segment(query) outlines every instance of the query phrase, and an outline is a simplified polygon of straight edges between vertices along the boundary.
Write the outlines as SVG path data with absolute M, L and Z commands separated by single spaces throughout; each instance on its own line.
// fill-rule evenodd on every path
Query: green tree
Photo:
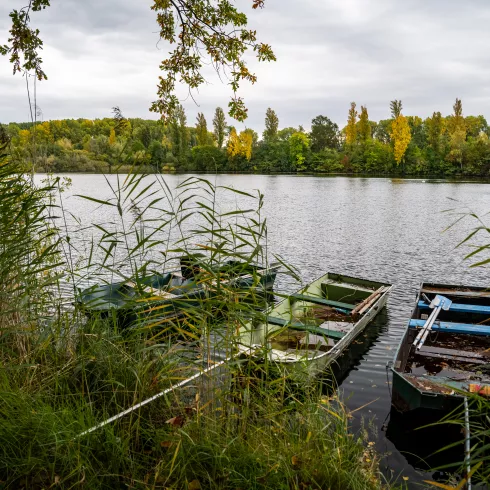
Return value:
M 349 111 L 348 116 L 348 120 L 347 125 L 345 130 L 346 136 L 346 145 L 352 145 L 356 142 L 357 136 L 357 128 L 356 124 L 357 120 L 357 116 L 358 114 L 356 108 L 356 103 L 352 101 Z
M 278 117 L 274 110 L 268 108 L 266 112 L 265 123 L 265 130 L 263 133 L 263 139 L 266 141 L 271 141 L 277 137 L 279 121 Z
M 204 146 L 196 146 L 192 148 L 191 153 L 193 170 L 202 171 L 207 171 L 216 172 L 224 169 L 226 162 L 226 156 L 220 149 L 212 145 L 206 145 Z
M 465 126 L 468 138 L 470 137 L 475 138 L 479 137 L 483 133 L 488 133 L 488 124 L 483 114 L 478 116 L 469 116 L 465 117 Z
M 292 127 L 288 127 L 280 130 L 279 130 L 277 135 L 279 140 L 282 141 L 288 141 L 293 134 L 297 132 L 302 132 L 297 129 Z
M 184 164 L 187 160 L 187 154 L 189 146 L 189 132 L 187 126 L 186 127 L 187 120 L 184 108 L 180 104 L 175 111 L 170 124 L 171 130 L 172 148 L 173 152 L 179 163 Z
M 407 120 L 409 125 L 412 137 L 410 142 L 415 145 L 422 150 L 427 146 L 427 139 L 426 128 L 422 119 L 418 116 L 407 116 Z
M 390 102 L 390 106 L 391 114 L 393 119 L 397 119 L 401 114 L 402 110 L 402 101 L 400 100 L 395 100 Z
M 202 146 L 207 145 L 208 141 L 208 139 L 207 122 L 203 113 L 198 113 L 196 124 L 196 134 L 198 145 Z
M 380 142 L 389 145 L 391 142 L 391 128 L 393 120 L 389 119 L 387 120 L 380 120 L 375 127 L 372 134 L 375 139 Z
M 297 133 L 292 134 L 289 140 L 291 162 L 294 169 L 299 172 L 307 170 L 307 160 L 310 147 L 310 141 L 308 136 L 304 133 L 300 132 L 295 132 Z
M 338 125 L 325 116 L 320 115 L 312 120 L 310 136 L 311 142 L 311 148 L 313 152 L 319 152 L 326 149 L 338 149 L 339 143 L 339 129 Z
M 319 152 L 311 154 L 311 158 L 312 170 L 320 172 L 340 172 L 343 170 L 343 166 L 341 162 L 341 154 L 334 149 L 328 148 Z
M 460 165 L 460 170 L 463 171 L 463 160 L 464 148 L 466 140 L 466 131 L 465 120 L 463 114 L 463 109 L 461 100 L 457 98 L 453 107 L 454 114 L 449 119 L 450 147 L 451 149 L 447 159 L 452 162 Z
M 371 139 L 372 140 L 367 141 L 364 147 L 363 156 L 365 164 L 364 171 L 371 173 L 387 172 L 391 171 L 394 163 L 394 157 L 390 146 L 379 141 Z
M 431 118 L 426 118 L 425 124 L 427 128 L 427 133 L 428 143 L 437 156 L 440 152 L 441 146 L 441 140 L 443 132 L 444 127 L 443 120 L 442 116 L 440 112 L 434 112 Z
M 226 121 L 225 115 L 223 110 L 221 107 L 217 107 L 215 111 L 215 115 L 213 119 L 214 135 L 219 149 L 221 149 L 223 145 L 225 136 L 226 126 L 227 126 Z
M 368 112 L 366 106 L 361 106 L 361 113 L 359 117 L 358 130 L 359 140 L 364 143 L 371 139 L 371 126 L 369 120 Z

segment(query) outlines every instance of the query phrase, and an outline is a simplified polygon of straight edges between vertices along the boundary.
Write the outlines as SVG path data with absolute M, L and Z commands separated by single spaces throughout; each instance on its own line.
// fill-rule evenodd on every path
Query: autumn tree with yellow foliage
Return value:
M 447 158 L 448 160 L 459 164 L 461 170 L 463 170 L 463 150 L 466 140 L 466 127 L 465 120 L 463 113 L 462 103 L 461 99 L 456 98 L 455 104 L 453 106 L 454 113 L 449 119 L 448 126 L 450 137 L 450 152 Z
M 402 162 L 411 139 L 411 133 L 409 123 L 406 117 L 402 115 L 402 105 L 401 101 L 394 100 L 390 104 L 394 118 L 391 129 L 391 140 L 393 144 L 394 156 L 396 163 L 399 164 Z
M 357 136 L 357 125 L 356 127 L 358 113 L 356 109 L 356 103 L 352 102 L 349 110 L 347 127 L 346 128 L 346 145 L 352 145 L 356 142 Z
M 252 156 L 253 138 L 254 133 L 252 129 L 247 129 L 237 134 L 236 130 L 233 126 L 230 132 L 228 141 L 227 150 L 228 156 L 232 159 L 236 157 L 244 157 L 248 161 L 250 161 Z
M 114 128 L 111 128 L 110 133 L 109 140 L 108 142 L 111 147 L 115 145 L 116 141 L 116 137 L 115 130 Z
M 369 120 L 368 112 L 366 106 L 361 106 L 361 113 L 359 117 L 358 129 L 359 137 L 360 141 L 364 143 L 371 139 L 371 126 Z

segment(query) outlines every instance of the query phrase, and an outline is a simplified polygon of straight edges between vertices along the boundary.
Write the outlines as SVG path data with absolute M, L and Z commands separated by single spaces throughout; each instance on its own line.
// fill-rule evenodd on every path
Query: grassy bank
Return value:
M 285 378 L 275 377 L 264 368 L 234 357 L 237 328 L 263 306 L 263 293 L 230 286 L 213 266 L 227 260 L 268 264 L 266 223 L 261 213 L 263 197 L 217 187 L 199 178 L 186 181 L 173 193 L 161 179 L 148 183 L 143 176 L 133 174 L 119 178 L 111 199 L 103 203 L 87 197 L 87 203 L 107 207 L 111 222 L 99 210 L 100 221 L 78 231 L 68 227 L 58 180 L 38 190 L 6 156 L 0 157 L 0 453 L 0 485 L 4 488 L 58 488 L 287 489 L 383 489 L 376 456 L 366 434 L 354 435 L 349 432 L 349 416 L 338 401 L 324 398 L 320 386 L 299 392 Z M 78 304 L 73 304 L 80 283 L 107 283 L 132 280 L 138 285 L 147 274 L 172 270 L 172 255 L 195 252 L 196 245 L 207 253 L 200 279 L 210 293 L 187 309 L 180 319 L 170 319 L 162 315 L 160 302 L 149 299 L 142 311 L 124 330 L 117 315 L 90 315 Z M 217 349 L 232 358 L 225 369 L 216 370 L 181 389 L 174 390 L 119 419 L 87 434 L 83 433 L 112 416 L 215 364 Z M 246 196 L 252 205 L 247 210 L 219 209 L 223 194 Z M 89 249 L 87 257 L 79 251 Z

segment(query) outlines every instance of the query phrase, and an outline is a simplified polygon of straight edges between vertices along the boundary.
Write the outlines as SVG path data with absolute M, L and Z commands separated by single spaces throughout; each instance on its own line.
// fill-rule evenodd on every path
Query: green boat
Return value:
M 432 409 L 447 413 L 460 406 L 468 393 L 478 393 L 485 396 L 490 396 L 490 291 L 484 288 L 424 283 L 418 293 L 414 309 L 403 338 L 398 348 L 392 368 L 393 378 L 392 403 L 397 410 L 404 412 L 419 409 Z M 444 298 L 446 307 L 437 312 L 438 298 Z
M 215 295 L 218 284 L 229 287 L 247 290 L 251 288 L 267 290 L 272 289 L 278 270 L 277 266 L 266 268 L 253 264 L 230 261 L 213 266 L 213 281 L 208 275 L 209 269 L 202 268 L 203 264 L 199 265 L 185 257 L 181 259 L 181 272 L 174 272 L 150 275 L 133 280 L 129 280 L 97 285 L 79 291 L 75 300 L 89 316 L 114 317 L 119 327 L 125 328 L 138 318 L 153 324 L 156 319 L 170 319 L 180 317 L 184 310 L 193 307 L 199 307 L 202 301 Z
M 296 293 L 290 295 L 266 313 L 264 317 L 245 324 L 240 331 L 240 350 L 245 352 L 255 348 L 256 356 L 265 355 L 280 368 L 285 368 L 292 374 L 294 370 L 300 378 L 316 376 L 322 372 L 340 356 L 383 308 L 386 304 L 388 295 L 392 288 L 390 284 L 361 279 L 334 273 L 327 273 Z

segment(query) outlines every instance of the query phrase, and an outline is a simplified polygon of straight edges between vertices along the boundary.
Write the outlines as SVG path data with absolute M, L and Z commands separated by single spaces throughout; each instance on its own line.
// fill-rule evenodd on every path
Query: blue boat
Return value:
M 461 405 L 466 395 L 470 393 L 477 393 L 484 396 L 490 396 L 490 290 L 484 288 L 424 283 L 419 290 L 412 315 L 408 322 L 406 331 L 397 351 L 392 369 L 393 377 L 392 402 L 395 408 L 402 412 L 420 409 L 433 409 L 447 413 Z

